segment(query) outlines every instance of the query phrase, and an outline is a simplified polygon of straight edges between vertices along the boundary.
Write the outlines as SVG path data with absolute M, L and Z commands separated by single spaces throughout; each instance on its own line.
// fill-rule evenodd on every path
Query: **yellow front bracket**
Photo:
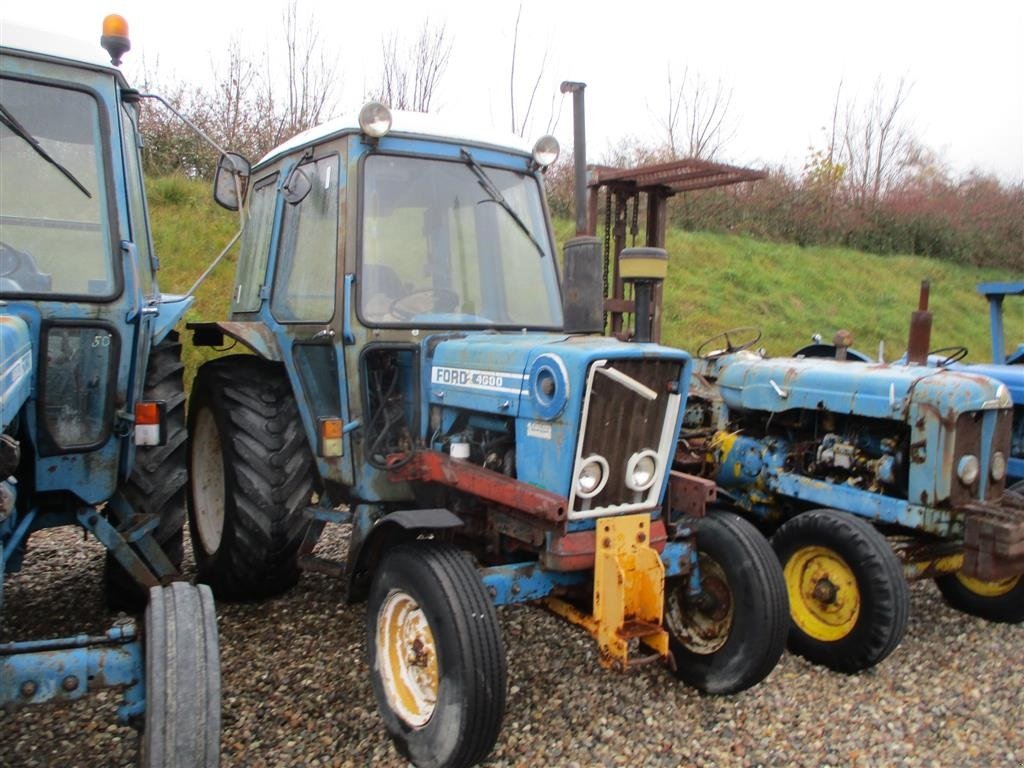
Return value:
M 550 597 L 546 603 L 551 610 L 588 630 L 598 641 L 601 666 L 624 670 L 632 664 L 659 659 L 667 661 L 669 657 L 668 633 L 662 628 L 664 597 L 664 566 L 657 552 L 650 545 L 650 516 L 646 514 L 604 518 L 597 521 L 592 615 L 588 615 L 565 601 Z M 631 661 L 629 657 L 629 641 L 636 637 L 656 655 Z

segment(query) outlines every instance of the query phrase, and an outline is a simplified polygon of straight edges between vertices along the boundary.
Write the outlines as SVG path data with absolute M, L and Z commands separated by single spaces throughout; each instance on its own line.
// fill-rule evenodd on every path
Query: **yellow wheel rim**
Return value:
M 975 594 L 982 597 L 999 597 L 1009 593 L 1015 588 L 1022 578 L 1020 574 L 1002 580 L 987 582 L 958 573 L 956 575 L 958 580 L 966 589 Z
M 439 685 L 439 673 L 436 647 L 431 629 L 423 612 L 411 596 L 400 590 L 390 590 L 378 613 L 375 640 L 379 672 L 389 706 L 401 719 L 413 727 L 421 727 L 427 723 L 435 710 Z
M 832 550 L 819 546 L 808 546 L 797 550 L 784 565 L 784 573 L 793 621 L 801 631 L 814 639 L 827 642 L 840 640 L 848 635 L 857 624 L 860 608 L 860 595 L 855 575 L 845 560 Z

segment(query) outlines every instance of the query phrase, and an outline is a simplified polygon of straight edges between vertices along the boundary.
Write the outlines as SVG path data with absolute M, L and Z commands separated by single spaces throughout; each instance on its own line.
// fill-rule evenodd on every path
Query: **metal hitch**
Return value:
M 662 626 L 664 602 L 665 567 L 657 551 L 650 546 L 651 516 L 646 514 L 598 519 L 595 534 L 597 540 L 593 582 L 593 607 L 591 615 L 558 598 L 548 598 L 546 603 L 550 610 L 587 629 L 598 642 L 601 666 L 624 671 L 629 667 L 656 661 L 669 662 L 669 638 Z M 630 659 L 632 640 L 637 640 L 654 653 Z

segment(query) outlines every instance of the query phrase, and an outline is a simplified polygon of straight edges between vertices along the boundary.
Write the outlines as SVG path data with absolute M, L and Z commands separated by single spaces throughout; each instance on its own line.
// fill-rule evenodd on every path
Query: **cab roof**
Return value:
M 486 146 L 516 154 L 531 156 L 533 144 L 520 136 L 496 130 L 491 127 L 480 128 L 464 121 L 453 120 L 449 117 L 423 113 L 392 110 L 392 127 L 387 136 L 416 137 Z M 325 139 L 352 133 L 361 133 L 357 113 L 350 113 L 331 120 L 302 132 L 272 150 L 256 164 L 261 166 L 302 147 L 320 142 Z
M 99 35 L 93 44 L 83 40 L 3 21 L 2 26 L 2 37 L 0 37 L 0 48 L 5 52 L 21 52 L 39 58 L 64 61 L 76 65 L 108 72 L 124 82 L 124 77 L 120 70 L 112 65 L 109 58 L 99 43 Z

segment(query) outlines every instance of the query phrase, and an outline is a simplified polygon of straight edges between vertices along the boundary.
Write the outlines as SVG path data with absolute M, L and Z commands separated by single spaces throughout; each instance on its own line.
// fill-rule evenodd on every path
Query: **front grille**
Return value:
M 603 456 L 608 464 L 608 480 L 602 491 L 591 499 L 573 498 L 569 517 L 593 516 L 611 512 L 626 512 L 656 505 L 674 438 L 670 433 L 666 446 L 666 431 L 673 432 L 681 398 L 673 393 L 681 372 L 680 361 L 652 359 L 636 359 L 596 362 L 590 372 L 584 410 L 584 421 L 577 462 L 593 454 Z M 653 450 L 658 453 L 658 479 L 650 489 L 641 495 L 626 486 L 627 463 L 632 455 L 645 450 Z M 623 381 L 606 375 L 599 369 L 615 371 L 642 385 L 657 395 L 652 401 Z
M 1012 410 L 1006 409 L 962 413 L 957 420 L 953 463 L 951 467 L 951 501 L 955 508 L 973 501 L 997 501 L 1002 495 L 1005 485 L 1005 478 L 998 482 L 992 481 L 990 474 L 992 456 L 997 451 L 1002 452 L 1004 457 L 1009 457 L 1012 422 Z M 977 456 L 980 463 L 979 478 L 968 487 L 956 475 L 961 458 L 966 455 Z M 984 429 L 994 421 L 994 429 L 989 433 L 992 437 L 988 445 L 983 445 Z M 986 491 L 981 495 L 982 480 Z

